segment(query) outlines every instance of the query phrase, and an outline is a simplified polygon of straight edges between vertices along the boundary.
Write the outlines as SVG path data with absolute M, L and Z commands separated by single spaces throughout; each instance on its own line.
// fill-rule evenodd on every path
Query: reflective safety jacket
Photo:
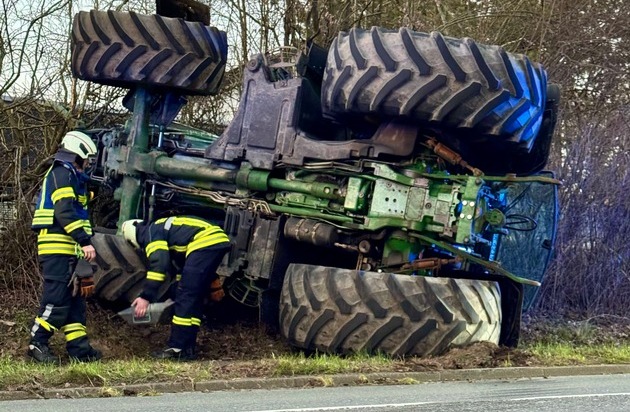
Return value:
M 191 252 L 203 249 L 229 245 L 229 238 L 220 227 L 198 217 L 186 216 L 176 216 L 178 217 L 161 218 L 148 225 L 138 225 L 136 235 L 138 243 L 144 250 L 149 263 L 144 289 L 139 296 L 151 302 L 155 300 L 159 288 L 173 272 L 173 267 L 184 268 L 185 260 Z
M 38 255 L 49 255 L 53 254 L 70 255 L 76 255 L 80 249 L 79 245 L 84 246 L 91 244 L 92 229 L 88 217 L 88 208 L 87 179 L 70 163 L 56 159 L 51 167 L 47 172 L 38 198 L 32 224 L 32 229 L 38 232 Z

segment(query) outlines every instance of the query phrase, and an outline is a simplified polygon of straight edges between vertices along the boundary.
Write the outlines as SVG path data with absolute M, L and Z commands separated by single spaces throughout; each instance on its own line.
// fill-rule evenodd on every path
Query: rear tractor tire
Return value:
M 381 118 L 397 118 L 461 134 L 462 139 L 482 139 L 499 142 L 510 142 L 521 148 L 530 149 L 541 126 L 545 102 L 547 75 L 541 64 L 531 62 L 526 55 L 507 53 L 502 47 L 477 43 L 469 38 L 459 39 L 446 37 L 437 32 L 427 33 L 414 32 L 404 27 L 397 31 L 374 27 L 370 30 L 354 29 L 340 34 L 330 47 L 322 87 L 322 107 L 324 115 L 341 122 L 366 115 Z
M 479 342 L 490 342 L 498 345 L 502 318 L 499 287 L 496 282 L 446 278 L 435 278 L 360 271 L 300 264 L 291 264 L 286 273 L 280 301 L 280 325 L 282 334 L 292 345 L 303 349 L 342 354 L 355 352 L 382 353 L 397 356 L 417 355 L 422 356 L 439 355 L 449 348 Z

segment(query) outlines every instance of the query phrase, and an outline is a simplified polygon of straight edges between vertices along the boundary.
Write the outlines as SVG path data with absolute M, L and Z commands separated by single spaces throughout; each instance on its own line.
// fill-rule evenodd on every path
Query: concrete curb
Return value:
M 17 391 L 0 391 L 0 401 L 34 399 L 127 396 L 138 396 L 162 393 L 187 392 L 197 391 L 206 392 L 229 390 L 275 389 L 288 388 L 299 388 L 323 386 L 327 387 L 384 384 L 413 384 L 433 382 L 459 381 L 496 380 L 557 377 L 566 376 L 622 374 L 630 374 L 630 363 L 620 365 L 598 365 L 555 367 L 522 367 L 478 369 L 447 370 L 423 372 L 389 372 L 379 373 L 300 376 L 273 378 L 251 378 L 194 382 L 166 382 L 100 387 L 67 388 L 47 389 L 39 392 Z

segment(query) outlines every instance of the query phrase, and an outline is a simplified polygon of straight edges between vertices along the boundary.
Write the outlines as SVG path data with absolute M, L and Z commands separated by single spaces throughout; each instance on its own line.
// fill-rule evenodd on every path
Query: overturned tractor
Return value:
M 341 33 L 327 50 L 311 43 L 302 50 L 255 56 L 245 65 L 240 105 L 230 125 L 218 136 L 174 122 L 188 95 L 218 94 L 227 58 L 226 34 L 208 25 L 204 13 L 183 18 L 110 11 L 90 11 L 77 14 L 73 23 L 72 71 L 80 79 L 130 89 L 123 103 L 132 112 L 127 124 L 90 132 L 101 148 L 97 166 L 91 173 L 93 183 L 112 190 L 118 205 L 102 225 L 113 230 L 129 218 L 157 219 L 177 212 L 201 216 L 220 223 L 233 243 L 219 271 L 230 299 L 259 309 L 261 319 L 297 347 L 332 352 L 368 351 L 400 355 L 434 355 L 452 346 L 484 341 L 515 346 L 518 341 L 521 313 L 532 302 L 550 256 L 556 229 L 557 181 L 544 169 L 555 125 L 559 91 L 548 83 L 543 67 L 522 55 L 508 53 L 500 47 L 409 30 L 355 29 Z M 93 239 L 98 253 L 96 284 L 97 298 L 114 306 L 126 306 L 138 295 L 146 274 L 144 263 L 119 235 L 98 232 Z M 159 296 L 166 300 L 170 286 L 166 281 Z

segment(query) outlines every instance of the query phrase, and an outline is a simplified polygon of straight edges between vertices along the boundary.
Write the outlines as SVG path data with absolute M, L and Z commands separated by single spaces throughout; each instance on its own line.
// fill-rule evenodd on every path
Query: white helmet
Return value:
M 140 246 L 137 240 L 137 229 L 136 225 L 142 222 L 142 219 L 132 219 L 123 222 L 121 228 L 122 236 L 138 250 Z
M 85 160 L 90 156 L 95 156 L 97 152 L 97 147 L 90 137 L 85 133 L 78 131 L 69 131 L 63 138 L 61 144 L 61 148 L 76 154 L 76 155 Z

